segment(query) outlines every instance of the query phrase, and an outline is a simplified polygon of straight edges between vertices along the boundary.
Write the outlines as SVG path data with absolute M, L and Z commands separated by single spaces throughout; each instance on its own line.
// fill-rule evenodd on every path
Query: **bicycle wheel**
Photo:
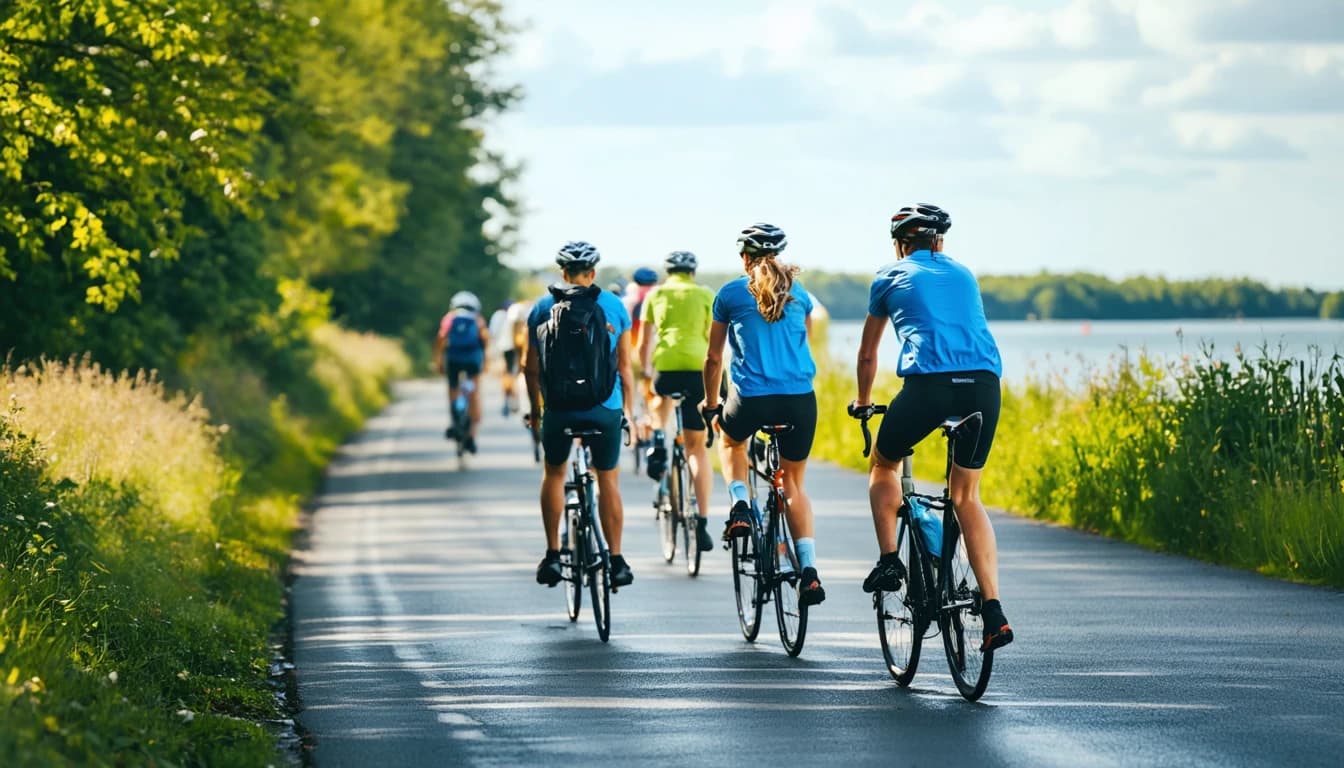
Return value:
M 663 556 L 666 562 L 672 563 L 676 555 L 676 520 L 670 487 L 670 483 L 666 480 L 659 483 L 656 503 L 661 547 Z
M 751 529 L 749 535 L 731 538 L 731 556 L 735 593 L 740 625 L 744 638 L 749 642 L 755 640 L 759 631 L 763 609 L 762 580 L 760 550 L 761 530 L 753 514 Z
M 583 578 L 580 563 L 584 562 L 582 541 L 583 537 L 573 533 L 579 531 L 577 510 L 567 509 L 563 524 L 560 555 L 560 559 L 564 573 L 567 574 L 564 586 L 568 616 L 571 622 L 577 621 L 581 607 Z
M 891 591 L 877 591 L 873 596 L 882 651 L 889 672 L 899 685 L 908 686 L 914 677 L 919 661 L 925 627 L 921 623 L 924 590 L 914 542 L 914 531 L 903 517 L 898 522 L 898 552 L 903 563 L 907 564 L 907 577 L 899 590 Z
M 609 638 L 611 617 L 610 612 L 610 560 L 608 552 L 594 549 L 590 558 L 588 580 L 592 602 L 592 611 L 599 636 L 603 642 L 607 642 Z M 591 545 L 596 549 L 597 543 L 595 534 L 592 534 Z
M 940 621 L 949 668 L 960 694 L 969 701 L 976 701 L 982 696 L 989 682 L 993 659 L 992 651 L 982 652 L 983 621 L 981 612 L 983 600 L 977 581 L 966 554 L 964 539 L 959 533 L 950 505 L 944 519 L 944 536 L 942 566 L 942 607 L 940 613 Z
M 801 580 L 801 568 L 788 531 L 784 510 L 771 511 L 769 525 L 770 555 L 773 559 L 775 609 L 780 638 L 787 653 L 795 657 L 801 653 L 806 635 L 808 608 L 799 601 L 798 590 Z
M 692 507 L 689 488 L 689 470 L 684 452 L 678 447 L 674 449 L 671 470 L 669 476 L 669 486 L 675 522 L 680 531 L 680 545 L 686 561 L 688 575 L 695 576 L 699 572 L 701 552 L 699 548 L 696 522 L 691 513 Z

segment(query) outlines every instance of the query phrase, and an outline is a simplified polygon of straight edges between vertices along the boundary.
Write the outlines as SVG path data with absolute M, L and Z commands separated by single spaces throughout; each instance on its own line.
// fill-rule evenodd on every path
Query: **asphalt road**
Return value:
M 1344 594 L 1288 584 L 1000 514 L 994 518 L 1001 548 L 1003 599 L 1018 640 L 997 655 L 989 692 L 975 705 L 958 697 L 935 640 L 911 689 L 898 689 L 883 666 L 870 600 L 858 586 L 876 556 L 862 475 L 818 465 L 808 478 L 817 511 L 818 564 L 829 598 L 813 610 L 802 657 L 789 659 L 779 644 L 769 607 L 759 640 L 746 644 L 738 631 L 727 553 L 716 548 L 696 580 L 660 558 L 647 481 L 633 476 L 625 454 L 626 554 L 636 573 L 635 583 L 612 597 L 612 641 L 600 643 L 586 603 L 578 624 L 567 621 L 562 591 L 535 585 L 532 574 L 544 547 L 536 498 L 539 477 L 523 427 L 490 410 L 480 440 L 481 452 L 463 469 L 442 437 L 446 409 L 440 383 L 424 381 L 399 386 L 396 402 L 345 448 L 328 473 L 305 548 L 295 553 L 294 637 L 303 725 L 313 735 L 317 766 L 464 765 L 979 765 L 1339 766 L 1344 762 Z

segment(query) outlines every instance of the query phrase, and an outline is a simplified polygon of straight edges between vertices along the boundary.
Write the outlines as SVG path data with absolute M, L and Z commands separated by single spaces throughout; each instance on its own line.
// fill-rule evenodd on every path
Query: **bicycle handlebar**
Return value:
M 870 405 L 861 407 L 852 402 L 847 407 L 848 415 L 860 421 L 861 430 L 864 437 L 864 444 L 863 456 L 869 459 L 872 449 L 872 437 L 868 422 L 873 416 L 885 414 L 888 406 L 882 405 Z
M 706 447 L 713 447 L 715 431 L 713 422 L 716 417 L 721 419 L 723 411 L 723 405 L 721 404 L 712 409 L 704 408 L 699 409 L 701 417 L 705 422 L 707 434 L 706 441 Z

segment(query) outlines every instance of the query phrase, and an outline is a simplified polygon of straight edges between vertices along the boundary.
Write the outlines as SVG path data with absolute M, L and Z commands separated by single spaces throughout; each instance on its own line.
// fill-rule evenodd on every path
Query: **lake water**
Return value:
M 1209 347 L 1217 358 L 1231 358 L 1238 347 L 1250 356 L 1258 356 L 1267 344 L 1270 354 L 1304 359 L 1317 347 L 1327 355 L 1344 354 L 1344 321 L 1300 319 L 1252 319 L 1240 320 L 1063 321 L 999 321 L 989 324 L 1003 356 L 1004 380 L 1017 381 L 1040 376 L 1056 376 L 1071 382 L 1081 381 L 1092 371 L 1105 368 L 1128 352 L 1133 358 L 1140 351 L 1169 362 L 1178 360 L 1184 355 L 1199 356 L 1202 346 Z M 854 321 L 831 321 L 828 342 L 833 355 L 845 362 L 855 359 L 863 323 Z M 878 358 L 882 368 L 895 369 L 898 353 L 894 331 L 888 328 Z

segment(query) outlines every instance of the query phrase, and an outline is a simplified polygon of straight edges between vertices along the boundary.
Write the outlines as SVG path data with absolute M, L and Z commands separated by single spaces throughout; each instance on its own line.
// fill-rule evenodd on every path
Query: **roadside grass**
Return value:
M 322 467 L 341 440 L 384 401 L 387 381 L 405 372 L 405 360 L 394 343 L 326 327 L 314 330 L 302 377 L 280 382 L 223 346 L 199 350 L 182 366 L 184 380 L 198 382 L 198 396 L 177 395 L 152 375 L 116 373 L 76 360 L 0 370 L 5 412 L 0 417 L 0 711 L 5 712 L 0 747 L 6 765 L 215 764 L 260 765 L 277 762 L 276 734 L 262 724 L 284 716 L 267 681 L 272 629 L 283 613 L 280 574 L 301 501 L 314 490 Z
M 1344 587 L 1344 358 L 1319 356 L 1307 363 L 1269 354 L 1251 357 L 1238 352 L 1226 363 L 1206 350 L 1174 366 L 1161 366 L 1144 356 L 1119 359 L 1109 370 L 1097 371 L 1082 390 L 1041 379 L 1004 387 L 1002 414 L 981 495 L 990 505 L 1171 552 L 1293 580 Z M 852 366 L 831 361 L 816 378 L 822 411 L 815 455 L 851 468 L 866 469 L 858 426 L 842 412 L 854 393 Z M 936 433 L 916 447 L 916 476 L 941 481 L 944 444 Z M 885 372 L 873 391 L 876 401 L 889 400 L 899 388 L 899 380 Z

